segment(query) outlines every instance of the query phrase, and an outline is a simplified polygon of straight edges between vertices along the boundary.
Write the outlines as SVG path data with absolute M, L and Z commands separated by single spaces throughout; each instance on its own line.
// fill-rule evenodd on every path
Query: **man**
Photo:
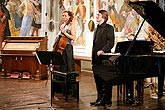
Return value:
M 102 63 L 101 56 L 103 53 L 107 53 L 111 52 L 112 47 L 113 49 L 114 43 L 114 30 L 113 26 L 110 25 L 106 23 L 108 19 L 108 15 L 107 11 L 103 10 L 99 10 L 99 11 L 96 16 L 96 20 L 98 23 L 97 28 L 94 34 L 93 46 L 92 51 L 92 68 L 94 75 L 95 82 L 96 84 L 97 94 L 97 98 L 95 102 L 92 102 L 89 104 L 97 106 L 104 105 L 102 106 L 112 104 L 111 97 L 112 99 L 112 86 L 108 80 L 106 72 L 108 72 L 108 70 L 102 66 Z

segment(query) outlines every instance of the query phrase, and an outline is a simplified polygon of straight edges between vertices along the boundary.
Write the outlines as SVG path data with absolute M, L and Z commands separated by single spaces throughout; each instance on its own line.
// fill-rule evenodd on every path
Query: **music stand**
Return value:
M 50 76 L 51 80 L 51 97 L 50 95 L 51 99 L 51 106 L 48 108 L 51 108 L 53 110 L 55 109 L 52 107 L 52 65 L 61 65 L 62 63 L 62 56 L 59 52 L 45 51 L 36 51 L 36 56 L 39 62 L 39 64 L 44 65 L 48 65 L 49 67 L 49 71 L 51 78 Z M 40 109 L 39 107 L 38 109 Z

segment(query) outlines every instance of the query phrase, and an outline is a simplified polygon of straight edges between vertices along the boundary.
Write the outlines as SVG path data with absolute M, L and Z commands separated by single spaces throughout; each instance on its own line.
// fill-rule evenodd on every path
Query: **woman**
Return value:
M 62 71 L 69 72 L 76 70 L 74 68 L 74 63 L 73 50 L 73 46 L 71 42 L 73 40 L 75 40 L 75 27 L 73 21 L 73 17 L 74 19 L 73 13 L 69 11 L 64 11 L 62 14 L 62 24 L 60 24 L 60 36 L 65 36 L 67 39 L 66 43 L 68 44 L 66 46 L 62 53 L 64 63 L 60 66 L 60 70 Z
M 62 14 L 62 19 L 59 25 L 60 25 L 59 30 L 60 30 L 59 33 L 59 38 L 57 38 L 53 47 L 53 51 L 56 52 L 58 52 L 62 54 L 62 58 L 63 62 L 64 63 L 60 64 L 60 68 L 56 65 L 54 65 L 54 69 L 55 69 L 62 72 L 73 72 L 75 70 L 74 65 L 73 48 L 73 46 L 71 42 L 73 40 L 75 40 L 75 27 L 73 21 L 73 17 L 74 19 L 73 13 L 69 11 L 63 11 Z M 59 85 L 54 82 L 53 87 L 52 96 L 54 96 L 54 93 L 57 92 L 62 92 L 63 88 L 62 90 L 61 85 Z M 64 80 L 64 78 L 62 77 L 56 77 L 57 80 Z M 67 46 L 59 46 L 62 44 L 61 41 L 63 42 L 66 42 L 66 45 Z M 65 39 L 65 41 L 63 40 L 61 39 Z M 65 44 L 65 43 L 62 43 L 64 44 Z

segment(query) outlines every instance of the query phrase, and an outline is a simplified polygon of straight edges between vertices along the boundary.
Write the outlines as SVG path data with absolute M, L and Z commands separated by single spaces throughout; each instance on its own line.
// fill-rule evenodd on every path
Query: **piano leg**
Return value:
M 158 58 L 158 66 L 159 70 L 158 81 L 158 103 L 163 96 L 163 92 L 164 80 L 164 73 L 162 72 L 165 72 L 163 66 L 164 64 L 165 66 L 165 58 Z
M 143 100 L 144 90 L 143 86 L 144 88 L 144 79 L 140 79 L 142 80 L 137 80 L 137 84 L 135 88 L 137 92 L 137 95 L 135 101 L 136 104 L 143 104 Z
M 135 85 L 135 89 L 137 93 L 135 98 L 134 93 L 134 81 L 128 81 L 126 85 L 126 104 L 130 104 L 129 105 L 136 103 L 134 104 L 143 104 L 143 100 L 144 88 L 143 89 L 144 83 L 144 79 L 139 80 L 135 81 L 138 83 Z
M 134 88 L 133 90 L 134 87 L 133 80 L 129 81 L 128 81 L 126 85 L 126 104 L 129 104 L 130 105 L 134 103 Z

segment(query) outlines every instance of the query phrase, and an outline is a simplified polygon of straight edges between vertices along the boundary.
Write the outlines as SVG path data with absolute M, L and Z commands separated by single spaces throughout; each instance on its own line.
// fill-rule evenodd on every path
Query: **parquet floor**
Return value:
M 38 110 L 39 107 L 40 109 L 41 110 L 51 110 L 50 105 L 51 107 L 50 94 L 50 80 L 46 83 L 47 80 L 41 80 L 37 81 L 35 80 L 15 79 L 8 79 L 0 78 L 0 110 Z M 83 73 L 79 76 L 80 88 L 80 100 L 78 104 L 75 99 L 73 97 L 69 97 L 69 101 L 65 103 L 64 97 L 60 94 L 55 94 L 55 100 L 53 100 L 52 107 L 56 110 L 104 110 L 104 108 L 100 106 L 101 107 L 94 107 L 89 105 L 90 101 L 94 101 L 96 97 L 95 83 L 94 82 L 92 74 L 88 73 L 88 74 Z M 149 93 L 149 88 L 144 90 L 144 103 L 140 105 L 126 105 L 122 100 L 117 106 L 117 101 L 116 86 L 114 86 L 113 89 L 113 96 L 112 100 L 113 104 L 112 105 L 111 110 L 165 110 L 165 100 L 164 96 L 159 104 L 156 99 L 151 99 Z

